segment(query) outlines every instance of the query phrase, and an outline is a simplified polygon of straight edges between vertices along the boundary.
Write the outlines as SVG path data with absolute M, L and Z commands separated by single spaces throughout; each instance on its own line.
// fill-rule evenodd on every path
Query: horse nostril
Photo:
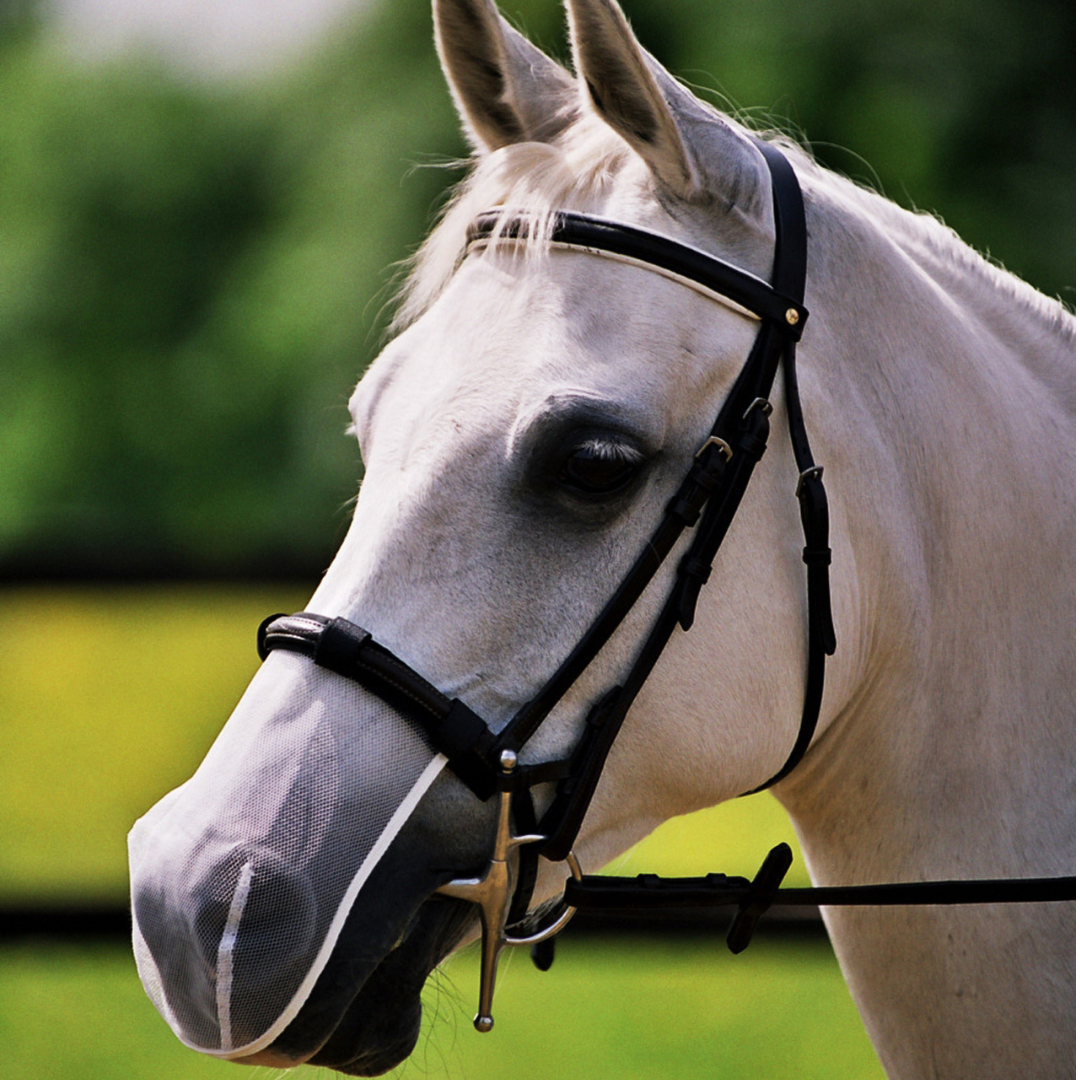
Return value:
M 316 905 L 310 884 L 304 876 L 285 867 L 282 859 L 268 850 L 237 850 L 224 867 L 213 874 L 198 898 L 198 910 L 192 922 L 203 950 L 212 949 L 219 965 L 228 956 L 243 957 L 246 963 L 288 964 L 296 956 L 309 957 L 316 920 Z

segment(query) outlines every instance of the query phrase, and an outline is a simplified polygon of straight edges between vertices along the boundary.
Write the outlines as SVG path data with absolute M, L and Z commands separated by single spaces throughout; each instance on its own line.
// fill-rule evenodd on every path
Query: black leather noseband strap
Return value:
M 344 619 L 331 619 L 303 611 L 293 616 L 280 614 L 269 617 L 259 627 L 257 643 L 260 657 L 265 659 L 271 650 L 282 649 L 302 654 L 320 665 L 360 684 L 418 725 L 426 734 L 434 748 L 447 757 L 450 768 L 482 799 L 486 799 L 495 792 L 495 777 L 488 760 L 495 739 L 485 721 L 457 699 L 448 698 L 387 649 L 376 643 L 368 632 Z

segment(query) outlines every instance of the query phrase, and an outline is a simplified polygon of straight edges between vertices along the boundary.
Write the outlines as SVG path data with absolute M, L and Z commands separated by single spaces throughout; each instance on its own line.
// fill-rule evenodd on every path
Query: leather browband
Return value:
M 547 240 L 554 244 L 620 256 L 649 268 L 656 268 L 701 286 L 720 297 L 733 301 L 762 319 L 782 325 L 793 340 L 799 341 L 809 313 L 799 297 L 785 295 L 758 277 L 694 247 L 647 230 L 570 211 L 559 211 Z M 530 235 L 530 220 L 492 210 L 480 214 L 467 229 L 467 243 L 471 245 L 484 240 L 524 239 Z

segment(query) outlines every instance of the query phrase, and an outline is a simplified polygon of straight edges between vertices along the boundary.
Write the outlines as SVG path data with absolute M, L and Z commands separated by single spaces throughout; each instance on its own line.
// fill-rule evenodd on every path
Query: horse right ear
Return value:
M 550 141 L 574 119 L 578 111 L 578 95 L 575 80 L 568 72 L 525 39 L 501 17 L 491 0 L 433 0 L 436 42 L 440 59 L 467 135 L 476 150 L 483 152 L 521 141 Z
M 744 133 L 698 99 L 640 45 L 616 0 L 564 0 L 570 20 L 575 65 L 581 82 L 583 102 L 629 144 L 668 192 L 690 202 L 708 199 L 768 230 L 772 228 L 771 182 L 764 159 Z

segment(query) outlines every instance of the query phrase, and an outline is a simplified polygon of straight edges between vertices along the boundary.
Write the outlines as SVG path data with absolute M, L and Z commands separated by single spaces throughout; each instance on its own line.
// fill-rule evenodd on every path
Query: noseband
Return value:
M 302 653 L 319 665 L 355 681 L 421 727 L 451 769 L 482 801 L 500 795 L 494 854 L 483 877 L 450 881 L 437 891 L 479 904 L 483 936 L 478 1030 L 490 1030 L 495 971 L 500 950 L 507 944 L 538 943 L 552 938 L 574 913 L 568 902 L 602 908 L 736 904 L 740 910 L 727 940 L 734 952 L 746 947 L 759 917 L 774 899 L 792 856 L 785 844 L 773 849 L 753 882 L 719 875 L 667 888 L 657 877 L 644 884 L 625 879 L 583 878 L 571 850 L 621 724 L 676 628 L 690 631 L 699 594 L 768 439 L 772 388 L 781 363 L 788 427 L 798 475 L 796 489 L 804 534 L 808 605 L 808 659 L 803 711 L 796 739 L 784 764 L 753 791 L 761 791 L 787 776 L 803 757 L 813 738 L 821 705 L 825 659 L 835 651 L 829 580 L 828 508 L 822 474 L 811 453 L 797 387 L 795 355 L 809 312 L 803 307 L 807 237 L 802 194 L 792 166 L 777 148 L 758 142 L 772 179 L 775 238 L 772 284 L 692 247 L 628 225 L 570 212 L 559 212 L 549 241 L 553 246 L 626 261 L 661 273 L 743 310 L 762 322 L 748 357 L 651 538 L 598 616 L 551 677 L 498 734 L 462 701 L 449 699 L 358 625 L 309 613 L 270 616 L 259 629 L 260 657 L 277 648 Z M 674 583 L 624 682 L 609 689 L 590 709 L 579 741 L 568 758 L 535 764 L 520 763 L 520 751 L 621 624 L 686 530 L 694 534 L 676 569 Z M 572 871 L 562 912 L 541 930 L 516 938 L 506 931 L 526 918 L 540 855 L 553 862 L 567 861 Z M 479 216 L 468 231 L 468 247 L 518 241 L 530 234 L 531 219 L 492 211 Z M 982 900 L 897 898 L 850 899 L 809 895 L 838 890 L 785 890 L 808 894 L 790 901 L 810 903 L 952 903 Z M 556 783 L 555 797 L 538 821 L 531 796 L 533 786 Z M 1053 879 L 1057 892 L 1008 899 L 1064 899 L 1062 879 Z M 512 890 L 509 856 L 518 849 L 517 884 Z

